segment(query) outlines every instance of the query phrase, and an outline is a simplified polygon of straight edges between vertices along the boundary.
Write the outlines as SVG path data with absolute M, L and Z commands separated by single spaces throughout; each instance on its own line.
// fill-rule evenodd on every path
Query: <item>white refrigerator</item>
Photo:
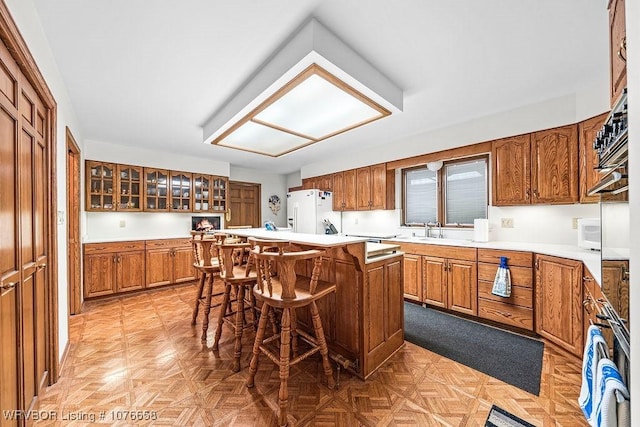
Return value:
M 287 220 L 288 226 L 294 232 L 314 234 L 325 234 L 325 228 L 323 224 L 323 219 L 331 219 L 333 216 L 332 193 L 315 189 L 301 190 L 287 193 Z

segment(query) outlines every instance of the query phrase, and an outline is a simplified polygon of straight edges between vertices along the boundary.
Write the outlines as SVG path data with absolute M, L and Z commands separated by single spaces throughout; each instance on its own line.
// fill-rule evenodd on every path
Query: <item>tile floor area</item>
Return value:
M 99 301 L 85 303 L 83 314 L 71 317 L 69 352 L 58 382 L 49 388 L 40 405 L 40 410 L 56 412 L 57 421 L 39 421 L 38 425 L 87 425 L 94 416 L 96 423 L 118 425 L 275 426 L 279 378 L 274 364 L 262 356 L 254 390 L 245 387 L 253 335 L 245 332 L 241 372 L 232 373 L 233 337 L 227 325 L 223 331 L 219 352 L 215 354 L 210 349 L 216 324 L 213 316 L 206 347 L 200 342 L 201 316 L 195 328 L 190 323 L 196 285 L 189 285 Z M 404 347 L 365 383 L 343 371 L 340 376 L 340 387 L 336 390 L 327 390 L 318 358 L 312 358 L 292 368 L 289 386 L 289 424 L 299 426 L 383 426 L 392 425 L 435 426 L 482 426 L 493 403 L 538 426 L 576 426 L 587 425 L 576 402 L 580 386 L 580 362 L 546 344 L 544 354 L 541 396 L 535 396 L 412 344 L 406 342 Z M 143 420 L 131 420 L 132 414 Z

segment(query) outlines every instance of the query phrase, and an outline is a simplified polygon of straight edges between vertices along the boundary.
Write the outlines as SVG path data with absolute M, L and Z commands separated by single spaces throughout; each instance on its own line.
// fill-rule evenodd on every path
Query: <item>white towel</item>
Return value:
M 627 388 L 624 383 L 616 366 L 611 360 L 604 358 L 598 362 L 597 377 L 597 388 L 595 392 L 595 411 L 593 415 L 593 426 L 602 427 L 624 427 L 629 426 L 630 417 L 628 413 L 630 406 L 625 402 L 629 400 L 629 393 Z M 620 424 L 626 422 L 627 424 Z
M 592 325 L 588 328 L 587 337 L 587 341 L 584 349 L 582 373 L 582 383 L 578 402 L 586 418 L 590 425 L 594 425 L 593 420 L 593 415 L 595 411 L 595 401 L 594 403 L 598 363 L 602 355 L 597 350 L 599 345 L 608 353 L 606 341 L 602 335 L 600 330 L 596 325 Z

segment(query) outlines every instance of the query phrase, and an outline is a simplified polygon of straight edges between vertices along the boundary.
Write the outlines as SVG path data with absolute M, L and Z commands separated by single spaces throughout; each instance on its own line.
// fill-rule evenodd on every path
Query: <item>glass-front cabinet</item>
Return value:
M 208 212 L 211 206 L 210 202 L 211 186 L 211 176 L 207 175 L 193 174 L 193 193 L 194 199 L 193 212 Z
M 192 210 L 191 204 L 192 182 L 191 184 L 192 177 L 191 173 L 171 171 L 171 211 L 182 211 L 187 212 Z
M 112 163 L 108 163 L 96 161 L 87 161 L 85 165 L 87 177 L 86 181 L 87 185 L 86 192 L 87 196 L 86 201 L 86 211 L 114 211 L 116 208 L 116 189 L 115 185 L 116 171 L 116 165 Z
M 123 165 L 117 164 L 118 190 L 118 196 L 117 211 L 142 211 L 142 194 L 143 184 L 142 180 L 143 172 L 143 168 L 138 166 Z
M 144 174 L 145 178 L 144 185 L 145 200 L 144 209 L 146 211 L 168 211 L 170 206 L 169 190 L 168 185 L 168 171 L 159 169 L 148 168 L 144 168 Z
M 228 177 L 214 176 L 213 175 L 212 180 L 213 187 L 212 190 L 211 207 L 211 211 L 215 212 L 220 213 L 226 212 L 228 207 Z

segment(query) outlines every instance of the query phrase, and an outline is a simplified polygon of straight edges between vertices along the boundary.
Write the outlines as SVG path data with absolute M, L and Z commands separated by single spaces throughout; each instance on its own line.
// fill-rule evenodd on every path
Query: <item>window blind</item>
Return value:
M 406 171 L 405 178 L 405 210 L 405 220 L 407 224 L 433 222 L 437 221 L 437 172 L 431 171 L 425 168 Z
M 487 163 L 486 159 L 478 159 L 469 161 L 445 164 L 445 224 L 473 224 L 475 218 L 487 218 L 487 203 L 488 197 L 487 193 L 488 189 L 487 184 Z

